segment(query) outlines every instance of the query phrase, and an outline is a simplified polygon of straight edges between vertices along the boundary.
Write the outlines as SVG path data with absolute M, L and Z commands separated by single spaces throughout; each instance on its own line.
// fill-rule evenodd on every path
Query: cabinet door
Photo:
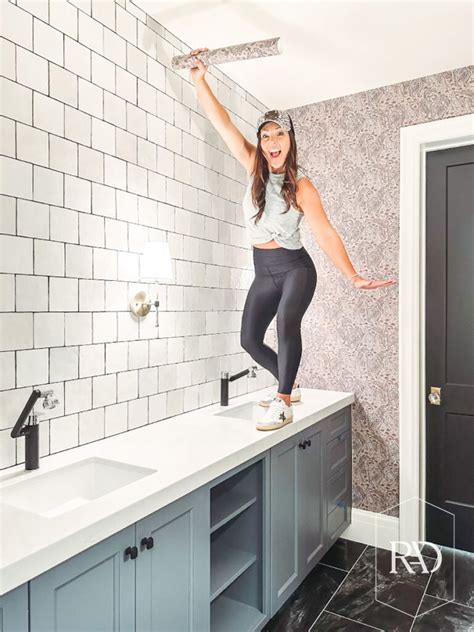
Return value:
M 270 503 L 271 521 L 271 616 L 275 613 L 292 593 L 298 585 L 298 499 L 297 495 L 298 487 L 298 459 L 302 450 L 299 446 L 301 434 L 298 434 L 271 448 L 271 499 Z
M 210 568 L 209 531 L 210 527 L 209 504 L 209 489 L 201 488 L 145 518 L 137 523 L 137 545 L 140 551 L 137 560 L 136 604 L 136 632 L 204 632 L 209 630 L 210 620 L 209 594 L 210 588 Z M 142 543 L 143 538 L 153 538 L 152 547 L 148 549 Z
M 299 551 L 299 568 L 300 580 L 304 578 L 316 564 L 321 555 L 324 544 L 324 532 L 323 519 L 324 515 L 323 500 L 323 470 L 324 466 L 322 449 L 323 445 L 323 434 L 320 426 L 313 426 L 302 432 L 300 441 L 307 446 L 299 451 L 298 458 L 298 519 Z
M 135 525 L 123 530 L 49 570 L 30 581 L 31 617 L 30 632 L 133 632 L 135 628 L 135 561 L 124 555 L 125 549 L 135 544 Z
M 27 584 L 23 584 L 0 597 L 0 632 L 28 632 L 28 588 Z
M 325 475 L 326 481 L 325 485 L 327 501 L 326 506 L 326 544 L 327 548 L 331 547 L 337 539 L 349 525 L 351 521 L 352 495 L 352 444 L 351 421 L 351 407 L 347 406 L 327 428 L 325 453 L 326 467 Z

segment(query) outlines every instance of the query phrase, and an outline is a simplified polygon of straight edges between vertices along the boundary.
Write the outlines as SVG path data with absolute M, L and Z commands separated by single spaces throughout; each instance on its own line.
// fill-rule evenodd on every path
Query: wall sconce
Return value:
M 172 262 L 168 242 L 153 241 L 146 244 L 143 253 L 140 257 L 140 280 L 147 282 L 157 282 L 157 288 L 156 300 L 152 302 L 146 291 L 137 292 L 131 299 L 129 305 L 130 310 L 136 317 L 145 317 L 150 311 L 153 304 L 156 309 L 156 322 L 155 326 L 158 327 L 158 308 L 159 304 L 158 295 L 158 280 L 168 281 L 173 279 L 172 268 Z

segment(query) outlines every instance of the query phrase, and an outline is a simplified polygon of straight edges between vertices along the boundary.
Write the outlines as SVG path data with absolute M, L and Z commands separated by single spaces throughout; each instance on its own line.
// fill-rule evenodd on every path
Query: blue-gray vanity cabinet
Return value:
M 129 555 L 124 555 L 127 548 L 135 546 L 135 525 L 126 528 L 47 571 L 30 581 L 30 632 L 97 632 L 101 631 L 116 632 L 129 632 L 135 630 L 135 581 L 136 567 L 134 559 Z
M 210 624 L 209 601 L 209 584 L 210 580 L 209 563 L 209 490 L 203 487 L 165 507 L 136 523 L 139 553 L 136 566 L 136 632 L 208 632 Z
M 347 406 L 228 472 L 33 579 L 26 584 L 0 598 L 0 632 L 239 632 L 260 630 L 285 602 L 348 525 L 351 518 L 351 407 Z
M 271 485 L 271 519 L 271 617 L 276 613 L 348 525 L 351 517 L 351 410 L 348 406 L 271 448 L 270 453 Z
M 0 632 L 28 632 L 28 586 L 26 583 L 12 590 L 0 597 Z
M 271 452 L 271 587 L 272 615 L 279 609 L 314 566 L 318 560 L 324 545 L 324 510 L 322 502 L 323 494 L 323 460 L 322 456 L 323 436 L 322 426 L 316 424 L 273 447 Z
M 199 488 L 55 567 L 30 581 L 31 632 L 199 632 L 209 630 L 209 496 L 207 488 Z

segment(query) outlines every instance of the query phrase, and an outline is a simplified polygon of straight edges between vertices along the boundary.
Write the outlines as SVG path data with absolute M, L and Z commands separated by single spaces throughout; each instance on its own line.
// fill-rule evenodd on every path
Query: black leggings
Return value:
M 297 250 L 292 250 L 281 247 L 275 248 L 261 248 L 253 247 L 253 257 L 255 272 L 255 277 L 248 291 L 242 316 L 241 333 L 241 345 L 259 365 L 269 370 L 278 381 L 278 393 L 290 394 L 297 374 L 302 354 L 301 325 L 302 318 L 313 297 L 317 282 L 317 274 L 313 261 L 304 247 Z M 276 313 L 277 319 L 278 354 L 263 342 L 265 333 Z

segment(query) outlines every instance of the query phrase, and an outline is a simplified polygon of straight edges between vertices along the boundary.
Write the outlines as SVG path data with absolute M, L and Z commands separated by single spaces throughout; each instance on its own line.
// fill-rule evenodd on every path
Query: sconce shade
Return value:
M 146 244 L 143 253 L 140 258 L 140 280 L 149 282 L 173 280 L 172 267 L 172 262 L 168 243 L 165 241 L 153 241 Z

